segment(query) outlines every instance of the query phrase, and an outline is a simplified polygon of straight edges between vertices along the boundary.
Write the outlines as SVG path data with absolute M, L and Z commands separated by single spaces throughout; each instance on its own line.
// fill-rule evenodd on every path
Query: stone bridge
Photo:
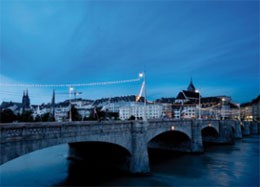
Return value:
M 69 158 L 78 159 L 84 159 L 89 155 L 86 146 L 92 143 L 97 147 L 101 144 L 104 146 L 100 149 L 108 152 L 115 151 L 115 153 L 119 150 L 126 155 L 126 159 L 122 161 L 126 164 L 126 169 L 132 173 L 146 173 L 150 171 L 149 162 L 148 148 L 155 149 L 163 149 L 177 151 L 198 153 L 203 152 L 203 142 L 224 143 L 233 143 L 234 138 L 242 138 L 242 132 L 241 128 L 243 124 L 238 121 L 227 120 L 223 121 L 213 120 L 152 120 L 150 121 L 107 121 L 99 122 L 95 121 L 73 122 L 64 122 L 60 123 L 54 122 L 3 124 L 0 125 L 1 135 L 0 150 L 1 154 L 0 163 L 2 164 L 8 161 L 28 153 L 45 148 L 61 144 L 69 144 Z M 244 134 L 249 132 L 251 128 L 246 128 Z M 256 124 L 256 129 L 257 127 L 259 132 L 259 124 Z

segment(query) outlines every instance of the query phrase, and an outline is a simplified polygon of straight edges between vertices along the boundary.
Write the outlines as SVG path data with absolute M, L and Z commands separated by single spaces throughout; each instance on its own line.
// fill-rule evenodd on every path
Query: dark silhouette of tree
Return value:
M 52 115 L 52 114 L 48 112 L 48 113 L 43 114 L 41 115 L 37 115 L 34 120 L 36 122 L 44 122 L 55 121 L 55 119 Z
M 89 117 L 84 117 L 83 119 L 84 121 L 99 120 L 107 120 L 111 119 L 114 120 L 118 120 L 119 118 L 119 113 L 117 112 L 102 111 L 101 109 L 103 108 L 99 107 L 98 108 L 94 108 L 90 113 Z
M 17 120 L 17 116 L 13 113 L 13 111 L 9 109 L 6 109 L 0 112 L 0 122 L 3 123 L 10 123 Z
M 37 115 L 34 120 L 36 122 L 41 122 L 42 120 L 40 115 Z
M 81 121 L 82 120 L 82 116 L 79 114 L 77 109 L 73 106 L 72 105 L 71 110 L 72 121 Z M 70 117 L 70 110 L 68 113 L 68 117 Z
M 45 113 L 41 115 L 41 121 L 44 122 L 48 122 L 49 120 L 50 113 Z
M 109 112 L 108 114 L 111 119 L 118 120 L 119 118 L 119 113 L 117 112 Z
M 133 116 L 130 116 L 128 120 L 135 120 L 135 116 L 131 115 Z
M 33 120 L 32 111 L 24 111 L 21 115 L 19 121 L 24 122 L 33 122 Z
M 51 114 L 49 112 L 49 121 L 53 121 L 51 122 L 55 121 L 55 117 Z

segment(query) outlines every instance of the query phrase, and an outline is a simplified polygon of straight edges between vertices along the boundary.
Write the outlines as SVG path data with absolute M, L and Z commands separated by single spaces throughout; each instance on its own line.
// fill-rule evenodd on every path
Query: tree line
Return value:
M 33 118 L 33 113 L 31 110 L 27 111 L 23 111 L 20 115 L 20 113 L 16 114 L 10 109 L 5 109 L 0 111 L 0 123 L 4 123 L 21 122 L 48 122 L 55 121 L 55 117 L 50 113 L 49 112 L 41 115 L 37 115 Z M 94 108 L 90 113 L 89 117 L 82 117 L 74 106 L 72 106 L 71 111 L 71 113 L 72 121 L 86 121 L 99 120 L 97 121 L 104 120 L 109 120 L 107 119 L 118 120 L 120 115 L 116 112 L 103 111 L 102 112 L 101 107 L 97 108 Z M 70 111 L 68 111 L 66 120 L 69 120 L 70 112 Z

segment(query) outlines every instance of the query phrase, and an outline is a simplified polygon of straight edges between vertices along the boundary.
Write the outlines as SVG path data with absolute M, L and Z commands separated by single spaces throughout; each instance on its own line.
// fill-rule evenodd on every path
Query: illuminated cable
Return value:
M 106 85 L 121 84 L 133 82 L 137 82 L 140 81 L 141 78 L 138 78 L 134 79 L 122 80 L 114 81 L 100 82 L 86 83 L 68 84 L 16 84 L 0 83 L 0 86 L 5 87 L 27 87 L 25 88 L 32 87 L 52 87 L 50 88 L 59 87 L 80 87 L 93 86 Z

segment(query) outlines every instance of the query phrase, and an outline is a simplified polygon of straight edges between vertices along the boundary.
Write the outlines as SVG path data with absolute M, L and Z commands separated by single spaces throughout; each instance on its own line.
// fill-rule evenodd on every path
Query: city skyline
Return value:
M 107 1 L 98 2 L 84 1 L 58 1 L 54 2 L 46 1 L 37 2 L 29 1 L 1 1 L 1 56 L 0 77 L 1 83 L 28 84 L 66 84 L 100 82 L 135 79 L 140 71 L 145 71 L 147 80 L 147 96 L 150 101 L 162 97 L 176 97 L 179 91 L 187 89 L 191 77 L 196 88 L 200 90 L 202 96 L 211 96 L 224 95 L 231 96 L 236 103 L 249 102 L 259 94 L 259 1 L 230 1 L 226 2 L 218 1 L 209 2 L 205 1 L 174 1 L 152 2 L 139 1 L 129 2 Z M 138 95 L 142 81 L 124 84 L 92 87 L 81 87 L 75 88 L 83 93 L 80 97 L 87 99 L 94 99 L 125 95 Z M 0 86 L 1 101 L 8 101 L 21 102 L 23 90 L 28 89 L 31 102 L 37 104 L 50 102 L 53 88 L 7 87 Z M 57 100 L 68 99 L 68 88 L 54 88 L 57 92 Z

